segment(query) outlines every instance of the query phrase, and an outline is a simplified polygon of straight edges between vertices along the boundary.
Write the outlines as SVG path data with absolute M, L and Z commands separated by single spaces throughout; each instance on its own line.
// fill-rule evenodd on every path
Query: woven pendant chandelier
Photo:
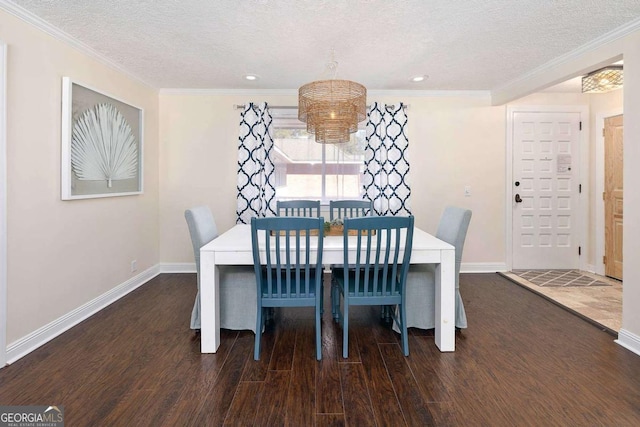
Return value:
M 298 119 L 307 124 L 307 132 L 315 134 L 315 139 L 317 143 L 331 144 L 349 142 L 350 134 L 356 132 L 358 128 L 358 123 L 364 120 L 366 116 L 366 88 L 362 85 L 353 81 L 332 79 L 315 81 L 304 85 L 299 88 L 298 112 Z M 337 71 L 337 62 L 333 61 L 328 64 L 328 70 Z

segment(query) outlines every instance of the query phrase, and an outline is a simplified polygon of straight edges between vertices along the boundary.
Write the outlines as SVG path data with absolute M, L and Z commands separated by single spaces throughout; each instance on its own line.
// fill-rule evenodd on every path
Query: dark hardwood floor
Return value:
M 410 329 L 410 357 L 403 357 L 397 335 L 379 320 L 379 309 L 365 307 L 354 311 L 350 327 L 350 359 L 341 358 L 341 329 L 334 324 L 327 309 L 323 321 L 323 361 L 315 361 L 312 311 L 304 309 L 277 310 L 274 323 L 265 331 L 261 361 L 253 361 L 253 332 L 222 331 L 222 343 L 217 354 L 200 355 L 198 339 L 192 341 L 189 320 L 196 284 L 195 274 L 164 274 L 13 364 L 0 370 L 0 405 L 63 405 L 67 426 L 152 426 L 279 425 L 422 426 L 426 425 L 513 426 L 640 426 L 640 357 L 613 342 L 613 337 L 561 308 L 495 274 L 462 274 L 461 287 L 470 327 L 456 338 L 456 353 L 439 353 L 431 333 Z

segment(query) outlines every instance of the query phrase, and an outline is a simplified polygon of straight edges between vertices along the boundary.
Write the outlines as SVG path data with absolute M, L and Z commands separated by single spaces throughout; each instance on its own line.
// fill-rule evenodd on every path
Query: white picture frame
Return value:
M 61 199 L 68 200 L 136 195 L 143 193 L 143 163 L 144 113 L 143 109 L 67 77 L 63 77 L 62 88 L 61 169 Z

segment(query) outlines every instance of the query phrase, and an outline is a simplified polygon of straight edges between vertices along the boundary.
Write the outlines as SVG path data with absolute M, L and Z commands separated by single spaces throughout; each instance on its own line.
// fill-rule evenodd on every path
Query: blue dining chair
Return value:
M 405 298 L 406 281 L 413 242 L 414 216 L 406 217 L 366 217 L 345 219 L 343 235 L 344 243 L 344 265 L 355 268 L 336 268 L 331 272 L 343 301 L 343 312 L 340 312 L 340 299 L 333 299 L 332 304 L 343 327 L 343 357 L 348 358 L 348 341 L 349 307 L 353 305 L 397 305 L 399 315 L 391 314 L 400 327 L 403 353 L 407 357 L 409 352 L 406 321 Z M 350 239 L 355 239 L 355 257 L 349 257 L 349 233 L 352 229 L 356 234 Z
M 329 204 L 330 216 L 330 220 L 332 221 L 337 218 L 341 219 L 346 218 L 369 216 L 373 216 L 373 205 L 371 201 L 365 200 L 331 200 Z
M 289 217 L 293 216 L 300 217 L 306 217 L 315 218 L 320 217 L 320 213 L 321 205 L 319 200 L 292 200 L 288 201 L 277 201 L 276 210 L 278 216 L 285 216 Z M 323 302 L 321 299 L 321 315 L 323 312 Z
M 340 219 L 369 216 L 373 216 L 373 205 L 372 201 L 366 200 L 331 200 L 329 204 L 330 220 Z M 338 298 L 338 293 L 336 282 L 332 281 L 331 289 L 332 299 Z M 332 314 L 335 320 L 338 316 L 334 306 L 332 306 Z M 331 269 L 338 268 L 342 268 L 342 264 L 329 266 Z
M 251 266 L 225 266 L 218 266 L 219 273 L 220 327 L 225 329 L 240 330 L 252 330 L 255 326 L 254 308 L 256 299 L 254 270 Z M 198 206 L 186 210 L 184 214 L 188 227 L 194 253 L 197 275 L 198 289 L 192 310 L 190 326 L 192 330 L 199 330 L 201 326 L 200 299 L 200 279 L 201 275 L 200 258 L 200 248 L 211 241 L 218 237 L 218 230 L 211 210 L 206 206 Z
M 314 217 L 316 218 L 320 217 L 320 200 L 292 200 L 290 201 L 277 201 L 276 210 L 278 216 Z
M 251 218 L 252 247 L 257 290 L 257 308 L 254 359 L 259 361 L 262 330 L 267 308 L 276 307 L 314 307 L 315 313 L 316 359 L 321 361 L 321 322 L 322 278 L 323 274 L 322 257 L 324 230 L 324 218 L 284 217 L 272 217 L 270 218 Z M 317 240 L 317 250 L 312 250 L 312 239 Z

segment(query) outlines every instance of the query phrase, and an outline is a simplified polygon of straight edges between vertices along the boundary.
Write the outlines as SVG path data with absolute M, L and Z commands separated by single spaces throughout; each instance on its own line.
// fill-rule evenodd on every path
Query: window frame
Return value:
M 311 195 L 295 197 L 283 196 L 278 195 L 277 185 L 276 188 L 276 200 L 298 200 L 309 199 L 320 200 L 321 206 L 328 206 L 330 200 L 362 200 L 364 193 L 364 188 L 359 188 L 359 194 L 355 196 L 327 196 L 327 144 L 322 144 L 321 164 L 320 168 L 321 172 L 321 183 L 320 187 L 321 195 L 317 196 Z M 298 120 L 298 107 L 270 107 L 272 122 L 274 149 L 276 148 L 276 142 L 275 131 L 278 129 L 303 129 L 306 133 L 306 124 Z M 366 120 L 359 124 L 357 132 L 364 132 L 366 127 Z M 360 175 L 362 176 L 364 172 L 364 158 Z M 315 143 L 313 140 L 313 134 L 308 134 L 310 137 L 309 141 Z

